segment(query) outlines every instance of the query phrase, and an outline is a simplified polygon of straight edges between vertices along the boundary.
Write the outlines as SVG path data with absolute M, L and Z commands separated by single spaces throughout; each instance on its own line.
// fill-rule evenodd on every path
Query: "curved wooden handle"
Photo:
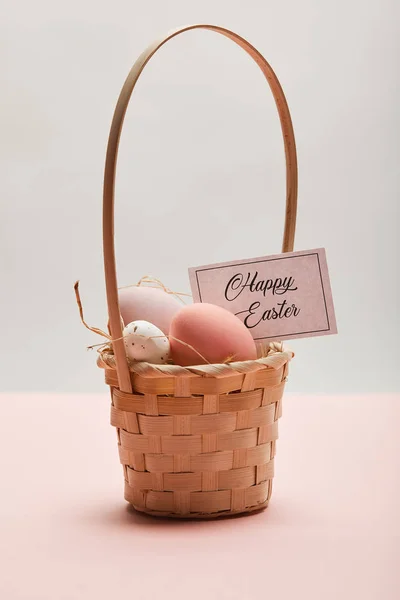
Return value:
M 179 34 L 192 29 L 205 29 L 214 31 L 228 37 L 245 50 L 258 65 L 266 78 L 274 97 L 278 111 L 283 135 L 286 160 L 286 212 L 282 252 L 293 251 L 297 206 L 297 160 L 294 133 L 289 110 L 283 91 L 275 74 L 266 60 L 250 43 L 232 31 L 213 25 L 198 24 L 184 27 L 173 31 L 163 38 L 150 45 L 139 57 L 133 66 L 122 88 L 113 117 L 109 137 L 106 157 L 103 200 L 103 242 L 105 274 L 110 330 L 113 344 L 120 390 L 132 393 L 132 385 L 123 340 L 119 306 L 115 259 L 114 236 L 114 194 L 116 167 L 120 135 L 127 107 L 133 90 L 145 66 L 158 49 L 171 39 Z

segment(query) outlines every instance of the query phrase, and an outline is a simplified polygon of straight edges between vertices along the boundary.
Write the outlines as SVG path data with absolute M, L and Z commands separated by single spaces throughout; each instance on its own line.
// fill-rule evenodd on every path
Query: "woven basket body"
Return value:
M 101 354 L 99 362 L 106 373 L 106 382 L 110 385 L 112 398 L 111 421 L 118 431 L 119 452 L 125 475 L 125 498 L 137 509 L 151 514 L 184 517 L 211 517 L 257 510 L 267 505 L 271 494 L 278 418 L 281 414 L 281 400 L 291 354 L 271 346 L 267 357 L 248 362 L 183 368 L 177 366 L 131 365 L 125 355 L 119 306 L 114 243 L 114 195 L 118 147 L 126 111 L 133 90 L 143 70 L 156 51 L 177 35 L 193 29 L 205 29 L 221 34 L 243 48 L 256 63 L 267 81 L 275 99 L 282 130 L 286 161 L 286 210 L 282 252 L 293 251 L 297 203 L 297 160 L 293 129 L 289 109 L 279 81 L 265 58 L 246 40 L 226 28 L 210 25 L 191 25 L 175 31 L 149 46 L 138 58 L 125 81 L 115 109 L 108 142 L 104 180 L 103 209 L 103 243 L 105 276 L 112 350 Z
M 159 516 L 209 517 L 253 511 L 267 506 L 271 494 L 274 469 L 275 444 L 278 436 L 278 420 L 281 415 L 281 402 L 291 353 L 283 352 L 273 355 L 270 366 L 251 361 L 251 370 L 244 373 L 229 367 L 226 373 L 216 376 L 193 373 L 188 370 L 183 375 L 169 375 L 153 369 L 147 374 L 132 374 L 133 392 L 128 394 L 119 389 L 115 370 L 106 368 L 106 380 L 112 389 L 111 424 L 117 428 L 119 456 L 124 469 L 125 483 L 125 499 L 140 511 Z

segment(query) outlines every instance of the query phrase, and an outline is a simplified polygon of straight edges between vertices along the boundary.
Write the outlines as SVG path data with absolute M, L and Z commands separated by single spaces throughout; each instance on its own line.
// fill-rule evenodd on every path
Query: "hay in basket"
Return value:
M 117 430 L 119 456 L 125 479 L 125 498 L 135 509 L 153 515 L 186 518 L 207 518 L 255 511 L 267 506 L 271 495 L 278 424 L 282 408 L 282 396 L 292 353 L 284 350 L 280 343 L 271 343 L 263 356 L 255 360 L 223 364 L 183 367 L 176 365 L 155 365 L 128 361 L 124 347 L 118 297 L 114 244 L 114 191 L 118 146 L 126 109 L 136 83 L 145 66 L 157 50 L 176 35 L 192 29 L 208 29 L 227 37 L 243 48 L 258 65 L 268 82 L 275 99 L 281 123 L 286 157 L 287 189 L 283 252 L 293 251 L 297 200 L 297 165 L 294 135 L 289 110 L 279 81 L 270 66 L 258 51 L 240 36 L 224 28 L 210 25 L 193 25 L 174 31 L 150 46 L 137 60 L 125 81 L 114 114 L 108 143 L 104 184 L 103 225 L 104 260 L 111 342 L 100 353 L 98 364 L 105 372 L 105 379 L 111 390 L 111 423 Z

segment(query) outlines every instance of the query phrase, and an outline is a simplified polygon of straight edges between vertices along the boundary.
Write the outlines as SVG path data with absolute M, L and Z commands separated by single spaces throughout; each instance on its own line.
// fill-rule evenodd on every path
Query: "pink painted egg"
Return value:
M 177 298 L 172 295 L 167 293 L 160 289 L 148 286 L 134 286 L 126 288 L 119 289 L 119 296 L 120 312 L 125 325 L 135 321 L 147 321 L 151 323 L 161 330 L 166 336 L 169 333 L 171 321 L 175 314 L 181 309 L 183 305 Z
M 211 363 L 222 363 L 229 358 L 235 361 L 242 361 L 256 359 L 257 355 L 256 346 L 251 334 L 240 319 L 222 307 L 206 303 L 196 303 L 182 307 L 175 315 L 171 323 L 170 334 L 170 342 L 171 356 L 175 364 L 185 366 L 203 364 L 207 361 Z M 205 360 L 187 346 L 179 342 L 184 342 L 194 348 Z

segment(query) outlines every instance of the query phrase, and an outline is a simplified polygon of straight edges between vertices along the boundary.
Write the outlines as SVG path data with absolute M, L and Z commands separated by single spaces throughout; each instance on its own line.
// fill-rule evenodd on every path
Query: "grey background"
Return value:
M 279 76 L 290 105 L 297 140 L 299 163 L 299 210 L 295 250 L 326 247 L 340 335 L 292 341 L 297 356 L 291 370 L 290 391 L 309 393 L 399 391 L 397 347 L 399 328 L 398 239 L 399 35 L 399 4 L 391 0 L 285 1 L 123 1 L 104 2 L 91 0 L 2 2 L 1 43 L 1 274 L 2 354 L 0 364 L 2 390 L 105 391 L 102 373 L 95 367 L 95 353 L 84 349 L 99 340 L 79 324 L 72 283 L 79 277 L 87 321 L 99 327 L 106 327 L 106 308 L 102 265 L 101 232 L 102 177 L 108 130 L 118 93 L 131 65 L 147 44 L 173 27 L 193 22 L 210 22 L 231 28 L 248 39 L 264 54 Z M 155 275 L 176 291 L 189 292 L 187 267 L 280 252 L 283 223 L 285 184 L 283 143 L 273 98 L 262 75 L 246 54 L 230 41 L 210 32 L 194 31 L 174 39 L 154 57 L 136 88 L 123 131 L 118 172 L 116 234 L 120 285 L 132 284 L 145 274 Z

